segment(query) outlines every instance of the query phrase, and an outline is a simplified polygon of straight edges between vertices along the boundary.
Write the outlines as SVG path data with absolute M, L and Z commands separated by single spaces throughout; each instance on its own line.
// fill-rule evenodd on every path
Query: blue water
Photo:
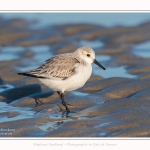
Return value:
M 98 55 L 97 57 L 96 55 L 96 60 L 102 64 L 106 69 L 106 70 L 101 69 L 100 67 L 94 64 L 92 65 L 93 67 L 93 74 L 98 76 L 102 76 L 103 78 L 118 77 L 133 78 L 137 77 L 134 75 L 129 74 L 126 69 L 126 66 L 122 66 L 112 67 L 107 66 L 107 61 L 108 63 L 111 59 L 111 56 L 105 55 Z
M 16 66 L 15 68 L 20 72 L 25 72 L 36 68 L 43 64 L 46 60 L 53 56 L 53 55 L 50 49 L 50 46 L 45 45 L 42 45 L 38 46 L 32 46 L 28 47 L 28 51 L 29 50 L 35 53 L 33 57 L 31 58 L 22 58 L 21 64 L 22 62 L 24 66 L 25 65 L 26 66 L 22 67 Z
M 105 44 L 101 41 L 99 40 L 89 41 L 85 40 L 81 40 L 81 42 L 80 40 L 78 44 L 81 46 L 85 46 L 86 45 L 92 47 L 94 50 L 99 49 L 103 47 L 104 47 Z
M 15 46 L 16 47 L 12 46 L 4 46 L 6 47 L 1 47 L 0 56 L 0 61 L 7 61 L 17 59 L 19 59 L 20 56 L 18 55 L 25 50 L 23 47 L 19 47 Z
M 0 123 L 5 122 L 17 120 L 28 118 L 34 118 L 34 116 L 35 112 L 30 108 L 24 107 L 19 108 L 21 107 L 14 107 L 10 105 L 5 103 L 6 102 L 0 102 L 0 113 L 7 112 L 18 112 L 19 114 L 17 116 L 9 118 L 5 115 L 0 115 Z
M 0 85 L 0 92 L 13 88 L 14 88 L 14 86 L 10 84 L 6 84 L 4 85 Z
M 150 41 L 149 41 L 142 43 L 135 46 L 134 45 L 133 52 L 134 54 L 141 57 L 146 58 L 150 58 Z
M 43 126 L 39 126 L 40 129 L 46 131 L 47 130 L 51 131 L 57 128 L 57 123 L 55 122 L 50 122 L 50 123 L 42 125 Z
M 39 21 L 33 24 L 34 29 L 36 26 L 37 28 L 48 25 L 54 25 L 59 24 L 57 25 L 72 23 L 89 23 L 101 25 L 108 27 L 110 27 L 118 25 L 129 26 L 133 26 L 138 25 L 147 21 L 150 21 L 150 13 L 130 13 L 124 12 L 126 13 L 117 12 L 119 13 L 113 12 L 107 12 L 103 13 L 101 12 L 97 13 L 93 12 L 84 13 L 78 12 L 74 13 L 68 12 L 64 13 L 56 12 L 50 12 L 46 13 L 42 12 L 38 12 L 28 13 L 30 12 L 24 13 L 17 12 L 13 13 L 0 13 L 0 16 L 9 19 L 17 18 L 26 19 L 31 22 L 32 22 L 35 20 Z
M 93 70 L 94 75 L 102 76 L 103 78 L 118 77 L 133 78 L 137 77 L 134 75 L 129 74 L 126 69 L 126 66 L 114 67 L 106 67 L 106 70 L 103 70 L 97 66 L 95 66 L 94 65 Z

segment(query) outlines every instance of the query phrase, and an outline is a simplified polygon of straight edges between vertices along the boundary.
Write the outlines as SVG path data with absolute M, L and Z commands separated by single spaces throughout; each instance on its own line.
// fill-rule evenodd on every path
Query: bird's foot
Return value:
M 35 107 L 37 107 L 43 105 L 43 103 L 40 99 L 36 98 L 35 99 L 35 104 L 36 102 Z
M 62 105 L 66 108 L 66 112 L 69 113 L 70 112 L 69 108 L 65 105 Z M 59 106 L 60 110 L 60 111 L 64 111 L 63 110 L 61 106 L 57 104 Z
M 60 109 L 60 111 L 64 110 L 61 108 L 62 107 L 57 104 Z
M 66 106 L 67 105 L 73 106 L 73 105 L 66 102 Z
M 62 105 L 66 108 L 66 112 L 70 112 L 70 111 L 67 105 L 69 105 L 64 101 L 63 100 Z
M 62 104 L 63 106 L 68 105 L 72 106 L 74 105 L 67 103 L 69 102 L 62 102 Z

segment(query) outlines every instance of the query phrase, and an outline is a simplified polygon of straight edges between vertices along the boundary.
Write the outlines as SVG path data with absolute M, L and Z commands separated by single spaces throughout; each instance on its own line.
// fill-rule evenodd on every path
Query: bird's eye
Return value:
M 87 57 L 90 57 L 90 54 L 87 54 Z

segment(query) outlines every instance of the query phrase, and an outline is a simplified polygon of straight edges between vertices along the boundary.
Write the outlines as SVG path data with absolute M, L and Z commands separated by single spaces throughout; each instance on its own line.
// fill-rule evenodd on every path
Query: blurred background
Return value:
M 60 12 L 54 13 L 41 13 L 37 12 L 31 13 L 29 12 L 25 13 L 21 13 L 18 12 L 14 13 L 0 13 L 0 16 L 6 19 L 17 19 L 15 18 L 23 19 L 27 20 L 31 22 L 33 21 L 37 21 L 34 25 L 34 27 L 40 27 L 48 25 L 64 24 L 77 23 L 84 23 L 101 25 L 106 27 L 123 26 L 135 26 L 145 22 L 150 21 L 150 13 L 138 12 L 137 13 L 133 12 L 134 13 L 124 12 L 126 13 L 121 12 L 115 13 L 116 12 L 98 13 L 93 13 L 95 12 L 89 13 L 90 12 L 84 13 L 78 13 L 80 12 L 72 13 L 71 12 L 65 13 L 58 13 Z
M 115 13 L 116 12 L 98 13 L 90 12 L 84 13 L 70 13 L 72 12 L 64 13 L 49 13 L 29 12 L 25 13 L 17 12 L 11 13 L 0 13 L 0 28 L 0 42 L 1 50 L 0 61 L 12 60 L 21 58 L 20 54 L 25 52 L 32 53 L 36 54 L 32 57 L 22 57 L 21 66 L 22 67 L 16 66 L 17 71 L 27 71 L 36 67 L 41 64 L 50 57 L 55 54 L 74 51 L 78 47 L 87 45 L 92 47 L 96 51 L 97 55 L 97 59 L 105 65 L 106 65 L 110 62 L 112 54 L 118 54 L 118 51 L 123 51 L 126 49 L 131 49 L 132 45 L 132 53 L 133 53 L 142 57 L 150 57 L 150 52 L 147 50 L 150 45 L 148 41 L 149 37 L 149 32 L 148 30 L 150 18 L 150 13 L 134 13 L 121 12 Z M 112 68 L 112 66 L 117 65 L 115 63 L 109 63 L 110 67 L 107 67 L 107 73 L 97 71 L 93 73 L 96 75 L 100 75 L 103 77 L 111 77 L 115 76 L 134 77 L 134 75 L 128 74 L 126 69 L 125 64 L 115 68 Z M 94 66 L 97 70 L 96 66 Z M 116 53 L 115 52 L 118 49 Z

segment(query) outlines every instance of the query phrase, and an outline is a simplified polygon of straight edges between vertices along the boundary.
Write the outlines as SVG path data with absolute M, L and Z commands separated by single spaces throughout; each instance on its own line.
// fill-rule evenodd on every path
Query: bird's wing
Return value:
M 51 78 L 60 79 L 64 80 L 69 77 L 76 73 L 76 70 L 75 70 L 77 66 L 78 66 L 80 62 L 78 58 L 73 55 L 72 55 L 68 53 L 69 54 L 56 55 L 56 56 L 49 59 L 45 61 L 45 63 L 36 69 L 26 73 L 37 77 L 38 79 L 38 77 L 43 78 Z

